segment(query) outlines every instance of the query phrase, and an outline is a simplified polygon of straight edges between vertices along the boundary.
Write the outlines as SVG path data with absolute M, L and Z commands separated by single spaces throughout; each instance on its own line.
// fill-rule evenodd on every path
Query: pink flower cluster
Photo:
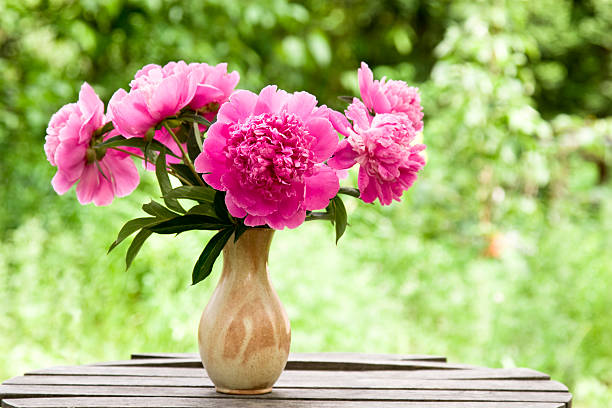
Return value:
M 267 225 L 275 229 L 294 228 L 302 224 L 310 211 L 325 209 L 339 191 L 339 176 L 355 164 L 359 165 L 358 184 L 361 198 L 369 203 L 378 199 L 384 206 L 399 198 L 413 183 L 426 162 L 421 153 L 426 146 L 415 142 L 415 136 L 423 127 L 419 91 L 401 81 L 374 80 L 372 72 L 364 62 L 358 72 L 361 100 L 355 98 L 343 115 L 318 103 L 314 96 L 306 92 L 289 93 L 268 85 L 258 94 L 244 90 L 234 91 L 240 77 L 237 72 L 228 73 L 226 63 L 212 66 L 202 63 L 187 63 L 180 61 L 161 66 L 150 64 L 138 71 L 130 84 L 129 92 L 119 88 L 110 99 L 106 116 L 103 103 L 87 83 L 82 86 L 78 102 L 64 106 L 52 117 L 47 130 L 45 150 L 49 162 L 58 169 L 52 183 L 58 193 L 63 194 L 78 182 L 76 193 L 80 202 L 106 206 L 116 197 L 132 193 L 139 181 L 137 170 L 129 155 L 134 153 L 133 146 L 118 150 L 100 145 L 103 141 L 120 134 L 127 139 L 153 137 L 179 157 L 185 148 L 177 143 L 178 138 L 170 128 L 188 115 L 200 115 L 213 123 L 209 128 L 199 127 L 206 135 L 202 151 L 194 162 L 195 169 L 209 186 L 225 193 L 225 205 L 232 217 L 243 218 L 246 226 Z M 109 120 L 115 130 L 106 131 Z M 338 133 L 345 136 L 339 143 Z M 181 161 L 168 157 L 169 162 Z
M 248 91 L 236 91 L 220 109 L 216 123 L 209 129 L 202 152 L 195 162 L 196 170 L 204 174 L 204 180 L 215 189 L 226 192 L 225 202 L 231 215 L 240 218 L 246 217 L 244 221 L 246 226 L 268 225 L 274 229 L 295 228 L 304 222 L 307 210 L 324 209 L 339 190 L 339 182 L 335 171 L 325 164 L 337 147 L 338 137 L 329 119 L 330 109 L 324 106 L 318 107 L 316 97 L 304 91 L 290 94 L 269 85 L 258 95 Z
M 133 161 L 127 156 L 139 150 L 134 148 L 126 148 L 121 151 L 110 149 L 94 149 L 94 143 L 103 141 L 94 139 L 94 133 L 108 121 L 112 121 L 115 130 L 105 136 L 104 140 L 119 134 L 127 138 L 144 138 L 148 131 L 170 116 L 178 114 L 182 109 L 187 107 L 212 120 L 222 104 L 226 102 L 239 80 L 238 72 L 227 73 L 227 64 L 212 66 L 202 63 L 187 64 L 182 61 L 169 63 L 162 67 L 151 63 L 138 71 L 130 85 L 131 89 L 129 93 L 122 89 L 117 90 L 109 102 L 107 116 L 104 115 L 104 105 L 93 89 L 86 82 L 82 87 L 78 102 L 65 105 L 51 118 L 47 131 L 45 150 L 49 162 L 59 169 L 52 182 L 55 191 L 62 195 L 79 181 L 76 191 L 79 201 L 83 204 L 93 201 L 95 205 L 109 205 L 115 196 L 121 197 L 131 193 L 139 183 L 139 176 Z M 180 149 L 166 129 L 155 130 L 154 138 L 165 145 L 176 155 L 180 155 Z M 171 163 L 181 161 L 170 156 L 166 159 Z
M 425 164 L 425 160 L 419 153 L 425 149 L 425 145 L 415 143 L 416 133 L 423 129 L 422 112 L 418 90 L 399 81 L 374 80 L 372 72 L 366 64 L 362 62 L 358 75 L 361 97 L 363 102 L 355 97 L 344 116 L 336 112 L 332 114 L 331 119 L 338 132 L 345 136 L 334 155 L 328 162 L 329 166 L 336 169 L 347 169 L 359 163 L 358 185 L 361 197 L 365 202 L 371 203 L 378 198 L 382 205 L 389 205 L 394 200 L 400 201 L 403 192 L 412 186 L 417 177 L 417 173 Z
M 227 101 L 239 80 L 239 74 L 235 71 L 227 74 L 227 64 L 223 63 L 213 66 L 203 63 L 193 63 L 187 64 L 183 61 L 169 63 L 162 67 L 154 64 L 147 65 L 137 72 L 130 84 L 130 92 L 120 89 L 115 92 L 108 104 L 114 126 L 124 137 L 144 137 L 147 131 L 168 117 L 178 114 L 182 109 L 187 107 L 201 114 L 208 120 L 213 120 L 220 106 Z M 180 149 L 166 129 L 155 130 L 154 138 L 166 146 L 176 155 L 180 155 Z M 168 162 L 173 163 L 181 161 L 169 155 Z M 206 128 L 201 127 L 202 132 Z
M 46 142 L 44 148 L 48 161 L 58 169 L 52 181 L 53 188 L 60 194 L 64 194 L 78 181 L 76 192 L 79 203 L 85 204 L 93 201 L 95 205 L 109 205 L 115 196 L 121 197 L 129 194 L 135 189 L 139 182 L 139 176 L 133 161 L 124 153 L 114 150 L 108 150 L 102 153 L 102 157 L 96 157 L 96 152 L 91 149 L 92 137 L 96 129 L 104 125 L 106 121 L 103 103 L 89 84 L 84 83 L 81 88 L 78 102 L 66 105 L 53 115 L 47 129 Z
M 130 84 L 130 92 L 120 89 L 113 95 L 109 103 L 109 108 L 115 128 L 125 137 L 144 137 L 148 130 L 166 118 L 178 114 L 185 106 L 197 111 L 202 111 L 207 114 L 209 119 L 213 118 L 221 104 L 225 102 L 239 81 L 239 76 L 237 72 L 227 73 L 227 64 L 220 64 L 216 66 L 210 66 L 204 63 L 195 63 L 187 64 L 182 61 L 169 63 L 162 67 L 154 64 L 149 64 L 137 72 L 134 79 Z

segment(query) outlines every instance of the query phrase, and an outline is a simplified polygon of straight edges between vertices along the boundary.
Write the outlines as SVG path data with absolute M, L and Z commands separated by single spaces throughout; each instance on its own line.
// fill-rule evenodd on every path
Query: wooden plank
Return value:
M 302 375 L 295 375 L 296 372 L 284 372 L 276 383 L 274 388 L 340 388 L 349 389 L 353 388 L 374 389 L 453 390 L 528 391 L 546 391 L 568 392 L 567 387 L 559 382 L 553 381 L 488 380 L 428 380 L 396 378 L 377 378 L 356 376 L 351 372 L 337 372 L 331 373 L 326 371 L 318 372 L 309 371 Z M 47 376 L 37 375 L 16 377 L 3 382 L 9 385 L 63 385 L 138 386 L 146 387 L 155 386 L 180 387 L 212 387 L 213 385 L 209 378 L 185 377 L 146 377 L 124 376 L 59 376 L 55 375 Z
M 287 362 L 286 370 L 341 370 L 348 371 L 352 370 L 356 371 L 379 370 L 424 370 L 429 369 L 446 370 L 469 369 L 476 368 L 475 366 L 460 364 L 451 364 L 438 362 L 420 361 L 399 361 L 355 360 L 353 361 L 329 358 L 327 361 L 313 361 L 309 359 L 305 359 L 301 360 L 296 357 L 292 360 Z M 140 359 L 113 361 L 95 363 L 89 365 L 96 366 L 167 367 L 202 368 L 202 363 L 200 359 L 181 359 L 159 358 L 157 359 Z
M 461 370 L 437 370 L 397 371 L 382 371 L 378 370 L 363 372 L 358 371 L 351 373 L 356 376 L 361 375 L 372 378 L 396 378 L 400 376 L 404 378 L 437 379 L 485 380 L 492 379 L 521 380 L 551 380 L 548 375 L 526 368 L 494 369 L 485 369 Z M 89 375 L 112 376 L 136 376 L 159 377 L 206 377 L 205 369 L 199 368 L 155 367 L 124 367 L 102 366 L 58 366 L 29 372 L 25 375 Z M 286 370 L 284 375 L 295 372 L 304 374 L 305 371 Z M 317 375 L 321 371 L 312 371 Z
M 425 355 L 392 354 L 370 353 L 331 352 L 323 353 L 290 353 L 289 357 L 289 361 L 296 359 L 301 361 L 305 360 L 316 361 L 343 360 L 372 360 L 395 361 L 404 361 L 408 360 L 421 361 L 446 362 L 447 360 L 445 356 Z M 196 353 L 135 353 L 131 355 L 131 359 L 169 358 L 174 359 L 198 359 L 201 357 Z
M 296 400 L 292 401 L 278 400 L 241 399 L 223 398 L 178 398 L 156 397 L 81 397 L 79 398 L 41 398 L 11 399 L 2 401 L 2 408 L 63 408 L 67 407 L 82 408 L 154 408 L 158 407 L 173 408 L 259 408 L 263 407 L 272 408 L 311 408 L 315 406 L 319 408 L 369 408 L 373 406 L 371 401 L 345 401 L 340 404 L 336 401 L 317 400 L 315 405 L 312 401 Z M 405 402 L 379 401 L 374 406 L 378 408 L 493 408 L 564 408 L 564 403 L 486 402 Z
M 399 389 L 389 390 L 353 389 L 349 392 L 341 389 L 282 388 L 263 395 L 243 397 L 251 399 L 309 400 L 339 400 L 343 401 L 360 400 L 381 401 L 472 401 L 495 402 L 511 401 L 567 403 L 571 402 L 571 396 L 568 392 L 500 391 L 447 390 L 438 390 L 434 392 L 427 390 L 411 390 Z M 218 398 L 219 394 L 211 388 L 167 387 L 100 386 L 28 385 L 0 385 L 0 397 L 4 399 L 37 397 L 75 397 L 98 396 L 133 397 L 185 397 Z M 233 396 L 229 398 L 244 398 L 241 396 Z

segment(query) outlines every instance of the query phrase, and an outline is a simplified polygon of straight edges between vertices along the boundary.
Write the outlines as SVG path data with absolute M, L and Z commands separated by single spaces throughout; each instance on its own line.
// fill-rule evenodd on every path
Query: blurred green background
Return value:
M 123 222 L 140 214 L 139 205 L 160 194 L 150 174 L 145 174 L 139 191 L 107 208 L 79 205 L 73 191 L 60 197 L 50 187 L 54 171 L 42 153 L 46 125 L 52 113 L 76 99 L 81 82 L 88 81 L 106 102 L 117 87 L 125 87 L 141 65 L 183 59 L 189 62 L 227 63 L 241 74 L 240 87 L 258 91 L 269 82 L 289 91 L 307 90 L 333 108 L 344 108 L 336 95 L 357 95 L 356 70 L 360 61 L 368 61 L 378 78 L 384 75 L 420 87 L 423 100 L 428 163 L 415 186 L 405 194 L 404 201 L 384 208 L 347 199 L 350 227 L 336 248 L 331 225 L 313 223 L 275 234 L 270 263 L 271 276 L 293 322 L 293 351 L 354 351 L 443 354 L 452 361 L 501 367 L 526 366 L 548 373 L 571 388 L 578 408 L 611 406 L 612 396 L 612 152 L 612 2 L 608 0 L 459 1 L 244 1 L 0 0 L 0 365 L 0 380 L 43 366 L 128 358 L 131 352 L 164 351 L 169 352 L 196 351 L 196 322 L 219 276 L 219 263 L 209 280 L 190 288 L 191 269 L 209 235 L 189 232 L 175 239 L 156 236 L 148 241 L 130 271 L 124 272 L 124 245 L 107 257 L 106 250 Z

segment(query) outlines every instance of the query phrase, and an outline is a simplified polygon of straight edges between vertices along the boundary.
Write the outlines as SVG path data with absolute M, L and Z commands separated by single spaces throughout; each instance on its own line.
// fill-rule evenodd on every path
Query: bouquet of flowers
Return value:
M 374 80 L 372 72 L 364 62 L 358 72 L 361 98 L 340 97 L 349 104 L 344 114 L 319 104 L 316 97 L 307 92 L 288 93 L 270 84 L 257 93 L 238 89 L 239 73 L 227 71 L 227 64 L 186 63 L 180 60 L 162 66 L 150 64 L 138 71 L 129 85 L 129 91 L 118 89 L 110 99 L 105 113 L 104 104 L 89 84 L 83 83 L 77 102 L 63 106 L 50 120 L 44 148 L 48 161 L 58 169 L 51 183 L 57 193 L 63 194 L 76 184 L 76 195 L 81 204 L 109 205 L 114 198 L 129 195 L 139 185 L 139 175 L 133 157 L 142 162 L 145 169 L 155 171 L 164 203 L 152 200 L 141 207 L 148 216 L 130 220 L 123 226 L 109 251 L 136 232 L 125 258 L 128 268 L 147 238 L 153 234 L 176 234 L 189 230 L 218 230 L 203 250 L 193 269 L 193 285 L 206 278 L 219 254 L 232 237 L 236 242 L 248 228 L 293 229 L 310 220 L 328 220 L 335 224 L 336 242 L 347 227 L 347 216 L 341 195 L 350 195 L 370 204 L 377 199 L 383 205 L 388 205 L 412 185 L 425 164 L 423 153 L 425 146 L 417 142 L 417 135 L 423 128 L 419 91 L 399 80 Z M 340 187 L 340 180 L 356 165 L 358 169 L 358 187 Z M 177 179 L 174 187 L 169 176 Z

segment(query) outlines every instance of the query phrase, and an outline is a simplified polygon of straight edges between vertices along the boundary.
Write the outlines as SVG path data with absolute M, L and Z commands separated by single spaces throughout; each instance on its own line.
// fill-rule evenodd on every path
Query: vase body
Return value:
M 248 229 L 235 244 L 233 235 L 223 249 L 223 271 L 217 286 L 201 317 L 198 333 L 199 352 L 204 366 L 218 392 L 234 394 L 260 394 L 269 392 L 285 367 L 290 347 L 290 324 L 286 313 L 270 281 L 267 264 L 269 250 L 274 231 L 270 229 Z

